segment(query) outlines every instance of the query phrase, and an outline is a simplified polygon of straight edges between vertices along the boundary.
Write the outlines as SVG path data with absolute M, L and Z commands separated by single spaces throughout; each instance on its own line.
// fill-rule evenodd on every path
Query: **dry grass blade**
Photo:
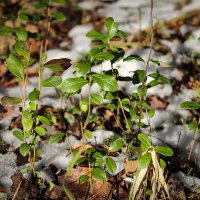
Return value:
M 166 193 L 169 198 L 169 192 L 168 187 L 165 180 L 163 175 L 163 171 L 159 164 L 157 156 L 155 149 L 154 148 L 151 152 L 153 166 L 154 168 L 154 177 L 153 175 L 154 180 L 152 181 L 154 181 L 156 185 L 155 186 L 153 182 L 152 190 L 153 188 L 153 192 L 150 198 L 151 200 L 155 199 L 156 191 L 159 192 L 161 188 L 162 187 L 163 187 L 165 192 L 166 192 Z
M 138 175 L 137 176 L 133 186 L 130 192 L 129 200 L 135 200 L 135 197 L 143 180 L 147 172 L 148 168 L 149 167 L 146 167 L 140 170 Z
M 21 181 L 18 186 L 12 198 L 12 200 L 16 200 L 15 199 L 21 186 L 22 182 L 23 181 Z

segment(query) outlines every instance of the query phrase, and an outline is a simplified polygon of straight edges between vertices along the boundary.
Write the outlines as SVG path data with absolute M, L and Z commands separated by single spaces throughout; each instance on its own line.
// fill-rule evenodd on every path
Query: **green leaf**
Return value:
M 152 73 L 148 75 L 148 76 L 153 78 L 160 83 L 169 84 L 170 84 L 170 79 L 166 78 L 168 77 L 163 76 L 158 73 Z
M 145 61 L 143 60 L 144 59 L 137 55 L 130 55 L 124 59 L 124 61 L 128 61 L 135 60 L 145 63 Z
M 162 146 L 156 146 L 155 148 L 156 152 L 165 156 L 173 156 L 173 150 L 171 148 Z
M 42 82 L 42 86 L 45 87 L 55 87 L 59 86 L 62 82 L 62 78 L 59 76 L 53 76 L 51 77 L 46 80 Z
M 71 78 L 64 80 L 62 84 L 61 85 L 61 91 L 63 92 L 70 93 L 74 93 L 81 89 L 84 85 L 88 83 L 87 80 L 86 80 L 82 78 L 78 77 L 76 78 Z
M 106 180 L 106 175 L 105 171 L 99 168 L 93 168 L 91 172 L 92 176 L 97 179 L 100 180 Z
M 115 172 L 117 168 L 116 162 L 110 157 L 107 157 L 106 160 L 106 164 L 105 162 L 107 169 L 110 171 L 108 172 L 114 173 L 115 173 Z
M 103 100 L 103 97 L 100 95 L 96 94 L 92 94 L 91 97 L 91 104 L 101 105 Z
M 144 96 L 146 96 L 147 90 L 147 86 L 146 88 L 145 84 L 142 92 L 142 85 L 140 85 L 137 89 L 137 93 L 140 98 L 142 98 L 142 94 Z
M 56 133 L 49 138 L 49 142 L 47 143 L 52 144 L 57 143 L 63 138 L 65 134 L 62 132 L 58 132 Z
M 8 58 L 6 60 L 6 64 L 10 72 L 16 76 L 19 80 L 23 80 L 24 78 L 24 67 L 22 63 L 18 57 L 13 54 L 10 54 Z
M 75 155 L 74 153 L 74 156 L 71 162 L 70 161 L 70 165 L 69 165 L 66 173 L 65 176 L 69 176 L 73 168 L 80 156 L 83 150 L 83 147 L 85 146 L 81 146 L 81 147 L 78 151 L 78 153 L 77 151 Z
M 108 151 L 111 152 L 116 152 L 120 150 L 124 145 L 124 140 L 120 139 L 117 139 L 113 142 L 112 142 L 110 146 Z
M 28 98 L 30 101 L 35 101 L 39 100 L 39 92 L 36 88 L 31 92 L 29 93 Z
M 111 17 L 107 18 L 105 21 L 105 25 L 107 29 L 108 33 L 108 37 L 109 39 L 113 38 L 116 34 L 118 30 L 118 26 L 116 22 L 113 21 L 115 20 Z
M 46 129 L 43 128 L 39 126 L 35 126 L 37 127 L 34 129 L 38 134 L 38 135 L 43 136 L 46 134 Z
M 83 175 L 79 177 L 79 184 L 82 184 L 86 182 L 90 177 L 86 175 Z
M 166 162 L 162 159 L 158 160 L 160 161 L 160 166 L 163 170 L 166 166 Z
M 99 152 L 97 151 L 93 153 L 92 156 L 93 159 L 91 161 L 91 165 L 94 166 L 99 166 L 103 164 L 104 162 L 103 155 Z
M 136 70 L 133 76 L 133 81 L 132 79 L 133 84 L 137 84 L 142 83 L 143 80 L 145 75 L 145 71 L 143 70 Z
M 88 130 L 85 131 L 85 135 L 88 139 L 92 139 L 92 132 Z
M 80 110 L 83 112 L 87 112 L 88 110 L 88 101 L 86 100 L 82 100 L 80 103 Z
M 11 36 L 14 31 L 14 29 L 8 26 L 4 26 L 0 28 L 0 34 L 8 36 Z
M 21 28 L 15 29 L 16 36 L 17 34 L 17 39 L 22 41 L 26 41 L 28 36 L 28 34 L 26 30 L 24 28 L 20 27 Z
M 148 114 L 151 119 L 155 114 L 155 109 L 152 109 L 148 111 Z
M 141 147 L 143 152 L 147 150 L 151 145 L 151 143 L 149 137 L 145 134 L 140 133 L 139 135 L 138 133 L 138 138 L 141 143 Z
M 68 0 L 52 0 L 52 2 L 61 4 L 65 4 L 68 3 Z
M 90 31 L 86 33 L 86 37 L 93 38 L 91 39 L 98 40 L 104 40 L 106 37 L 106 35 L 102 33 L 98 32 L 99 31 L 92 29 L 94 30 L 90 30 Z
M 22 145 L 21 143 L 20 150 L 21 155 L 25 157 L 29 152 L 30 150 L 30 145 L 25 143 L 23 143 Z
M 33 125 L 33 119 L 31 118 L 29 119 L 24 119 L 23 122 L 23 128 L 25 132 L 29 132 L 31 129 Z
M 116 79 L 112 76 L 107 75 L 98 73 L 97 74 L 93 74 L 92 76 L 95 83 L 96 82 L 104 91 L 108 91 L 113 92 L 117 90 L 118 88 L 118 84 Z
M 31 166 L 26 166 L 23 170 L 23 172 L 24 174 L 29 172 L 31 168 Z
M 191 131 L 198 129 L 198 123 L 194 121 L 194 122 L 189 123 L 188 125 L 188 129 Z
M 97 54 L 93 56 L 93 58 L 99 60 L 99 61 L 108 60 L 112 60 L 114 57 L 114 55 L 108 52 L 101 52 L 97 53 Z
M 36 102 L 29 102 L 29 106 L 31 110 L 36 111 L 36 106 L 37 108 Z
M 50 122 L 49 119 L 43 116 L 39 115 L 38 117 L 37 115 L 37 119 L 43 123 L 44 124 L 48 126 L 50 126 Z
M 151 155 L 148 153 L 147 153 L 143 155 L 138 158 L 138 169 L 139 171 L 149 166 L 149 165 L 151 161 Z
M 91 66 L 91 64 L 89 62 L 81 60 L 82 61 L 79 61 L 73 65 L 74 67 L 79 69 L 80 73 L 84 74 L 84 75 L 90 70 Z
M 200 107 L 200 103 L 199 103 L 195 101 L 186 101 L 182 103 L 181 102 L 180 107 L 183 109 L 199 109 Z
M 23 132 L 21 132 L 18 130 L 14 130 L 13 133 L 13 135 L 21 141 L 24 142 L 24 137 L 22 133 Z
M 11 97 L 5 96 L 1 98 L 0 103 L 4 106 L 10 106 L 15 105 L 21 103 L 21 99 L 16 97 Z
M 61 12 L 53 12 L 55 13 L 51 13 L 51 18 L 52 20 L 65 21 L 66 19 L 65 15 Z

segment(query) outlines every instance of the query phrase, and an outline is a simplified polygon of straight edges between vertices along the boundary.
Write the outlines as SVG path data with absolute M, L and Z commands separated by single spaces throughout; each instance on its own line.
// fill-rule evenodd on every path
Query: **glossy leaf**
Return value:
M 171 148 L 162 146 L 156 146 L 155 148 L 156 152 L 161 154 L 165 156 L 173 156 L 173 150 Z
M 13 54 L 10 54 L 8 58 L 6 60 L 6 65 L 11 73 L 15 75 L 19 80 L 23 80 L 24 78 L 24 67 L 21 61 L 18 57 Z
M 93 58 L 99 60 L 99 61 L 108 60 L 112 60 L 114 57 L 115 56 L 108 52 L 101 52 L 97 53 L 97 54 L 93 56 Z
M 85 61 L 81 61 L 83 60 L 79 61 L 73 65 L 74 67 L 79 69 L 80 73 L 85 74 L 90 70 L 91 66 L 91 64 L 89 62 Z
M 113 142 L 112 142 L 109 148 L 109 152 L 116 152 L 120 150 L 124 145 L 124 140 L 120 139 L 117 139 Z
M 18 130 L 14 130 L 13 133 L 13 135 L 21 141 L 24 142 L 24 137 L 22 133 L 23 132 L 21 132 Z
M 82 78 L 78 77 L 76 78 L 71 78 L 64 80 L 62 84 L 61 85 L 61 91 L 63 92 L 70 93 L 74 93 L 81 89 L 84 85 L 88 83 L 87 80 L 86 80 Z
M 83 175 L 79 177 L 79 184 L 82 184 L 86 182 L 90 177 L 86 175 Z
M 100 180 L 106 180 L 106 175 L 105 171 L 99 168 L 93 168 L 91 172 L 92 176 L 97 179 Z
M 145 62 L 142 57 L 141 57 L 137 55 L 130 55 L 124 59 L 124 61 L 128 61 L 135 60 L 145 63 Z
M 93 74 L 92 76 L 95 83 L 96 82 L 104 91 L 108 91 L 113 92 L 117 90 L 118 88 L 118 84 L 116 79 L 112 76 L 107 75 L 98 73 L 97 74 Z
M 15 105 L 21 103 L 21 99 L 16 97 L 11 97 L 5 96 L 1 98 L 0 103 L 4 106 L 10 106 Z
M 111 17 L 107 18 L 105 21 L 105 25 L 107 29 L 108 33 L 108 38 L 110 39 L 114 37 L 118 30 L 118 26 L 116 22 L 113 21 L 115 20 Z
M 92 104 L 101 105 L 103 100 L 103 97 L 100 95 L 96 94 L 92 94 L 91 97 L 91 102 Z
M 105 162 L 107 169 L 110 171 L 108 172 L 114 173 L 115 173 L 115 172 L 117 168 L 116 162 L 110 157 L 107 157 L 106 160 L 106 164 Z
M 88 139 L 92 139 L 92 132 L 88 130 L 85 131 L 85 135 Z
M 168 79 L 168 78 L 164 76 L 159 74 L 160 73 L 152 73 L 148 75 L 148 76 L 153 78 L 160 83 L 169 84 L 170 84 L 170 79 Z
M 30 145 L 25 143 L 21 144 L 20 148 L 20 152 L 22 156 L 25 156 L 29 153 L 30 149 Z
M 37 126 L 34 130 L 39 134 L 37 135 L 44 136 L 46 133 L 46 129 L 43 128 L 39 126 Z
M 43 116 L 39 115 L 38 117 L 37 115 L 37 119 L 43 123 L 44 124 L 48 126 L 50 126 L 50 122 L 49 119 Z
M 183 109 L 200 109 L 200 103 L 199 103 L 196 101 L 186 101 L 182 103 L 181 102 L 180 107 Z
M 17 29 L 16 28 L 15 32 L 17 36 L 17 39 L 22 41 L 26 41 L 28 36 L 28 35 L 27 31 L 23 28 L 21 27 Z
M 36 88 L 31 92 L 29 93 L 28 98 L 30 101 L 37 101 L 39 98 L 39 92 Z
M 90 30 L 90 31 L 86 33 L 86 36 L 95 40 L 104 40 L 106 37 L 106 35 L 102 33 L 98 32 L 99 31 L 92 29 L 94 30 Z
M 166 162 L 162 159 L 158 160 L 160 161 L 160 166 L 163 170 L 166 166 Z
M 59 86 L 62 82 L 62 78 L 59 76 L 53 76 L 51 77 L 46 80 L 42 82 L 42 86 L 45 87 L 55 87 Z
M 198 127 L 198 123 L 194 121 L 194 122 L 189 123 L 188 125 L 188 129 L 191 131 L 196 130 Z
M 149 166 L 149 165 L 151 161 L 151 155 L 148 153 L 147 153 L 143 155 L 138 158 L 138 169 L 139 171 Z
M 61 12 L 55 12 L 51 13 L 51 18 L 52 20 L 65 21 L 66 19 L 65 15 Z
M 53 135 L 51 135 L 50 139 L 49 137 L 49 142 L 47 143 L 52 144 L 57 143 L 63 138 L 65 134 L 62 132 L 58 132 Z

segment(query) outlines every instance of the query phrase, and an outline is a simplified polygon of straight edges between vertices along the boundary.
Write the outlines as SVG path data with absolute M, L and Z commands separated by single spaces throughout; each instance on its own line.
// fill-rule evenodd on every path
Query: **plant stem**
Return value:
M 144 102 L 146 98 L 144 96 L 144 90 L 147 79 L 147 75 L 149 66 L 149 64 L 151 57 L 153 49 L 154 32 L 153 29 L 153 0 L 151 0 L 151 3 L 150 18 L 151 33 L 150 48 L 147 60 L 145 63 L 145 72 L 144 77 L 142 83 L 142 93 L 140 101 L 140 112 L 142 115 L 143 110 L 142 112 L 142 108 L 143 102 Z M 141 117 L 139 120 L 139 131 L 140 133 L 141 125 Z
M 128 131 L 128 133 L 131 133 L 131 130 L 129 125 L 128 122 L 124 109 L 120 98 L 118 96 L 118 101 L 119 101 L 122 112 L 125 120 Z

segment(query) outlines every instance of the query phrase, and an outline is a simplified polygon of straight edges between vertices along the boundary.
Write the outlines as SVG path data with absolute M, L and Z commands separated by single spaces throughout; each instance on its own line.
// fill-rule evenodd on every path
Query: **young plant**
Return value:
M 169 199 L 169 191 L 163 175 L 163 169 L 165 168 L 166 164 L 164 160 L 159 158 L 159 154 L 166 156 L 173 156 L 173 152 L 170 147 L 159 146 L 155 146 L 157 147 L 152 146 L 149 137 L 145 134 L 140 133 L 139 135 L 138 133 L 138 139 L 141 143 L 141 147 L 142 153 L 138 159 L 138 167 L 136 177 L 134 178 L 134 182 L 129 195 L 129 200 L 133 200 L 137 197 L 139 199 L 144 197 L 140 196 L 143 194 L 150 195 L 150 199 L 155 199 L 157 195 L 162 189 L 166 194 Z M 150 176 L 150 182 L 148 179 L 149 174 Z M 150 189 L 149 190 L 148 185 L 150 185 Z M 144 179 L 145 181 L 147 183 L 144 183 Z M 138 192 L 138 191 L 142 191 L 143 192 Z M 150 175 L 150 171 L 152 174 Z

